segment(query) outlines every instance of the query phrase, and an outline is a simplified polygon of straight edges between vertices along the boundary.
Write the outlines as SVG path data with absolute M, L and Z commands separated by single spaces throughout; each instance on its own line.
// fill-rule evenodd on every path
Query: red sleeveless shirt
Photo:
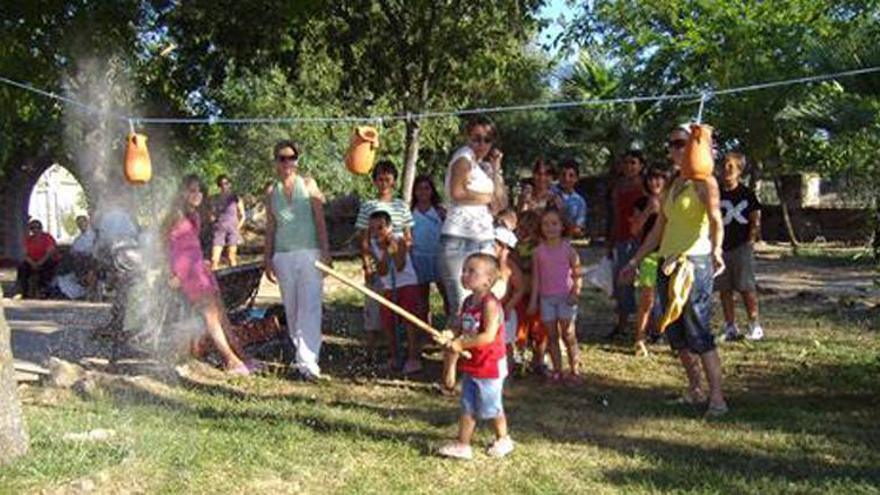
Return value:
M 506 357 L 506 351 L 504 341 L 505 330 L 503 321 L 500 317 L 494 341 L 488 344 L 467 349 L 471 354 L 471 359 L 465 359 L 461 357 L 458 361 L 458 367 L 460 371 L 470 374 L 473 378 L 488 379 L 501 378 L 500 361 Z M 501 304 L 493 294 L 489 293 L 474 305 L 474 295 L 469 296 L 463 304 L 460 318 L 463 334 L 470 336 L 477 335 L 483 327 L 482 319 L 485 306 L 489 300 L 494 300 L 500 310 Z

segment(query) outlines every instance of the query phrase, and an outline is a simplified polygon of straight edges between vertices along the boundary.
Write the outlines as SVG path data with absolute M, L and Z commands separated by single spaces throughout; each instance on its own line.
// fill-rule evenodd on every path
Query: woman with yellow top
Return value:
M 642 259 L 659 247 L 658 252 L 663 262 L 673 263 L 679 260 L 693 271 L 692 282 L 680 315 L 667 326 L 666 333 L 670 345 L 678 354 L 687 375 L 689 386 L 683 401 L 690 404 L 703 404 L 706 400 L 701 381 L 700 363 L 705 373 L 709 389 L 707 416 L 720 416 L 728 411 L 722 392 L 722 374 L 721 363 L 710 326 L 713 298 L 713 276 L 724 269 L 722 256 L 723 224 L 719 206 L 719 189 L 717 181 L 711 176 L 704 180 L 686 179 L 678 174 L 667 189 L 658 219 L 636 253 L 619 276 L 625 280 L 632 280 Z M 689 129 L 682 126 L 675 129 L 670 133 L 667 147 L 670 159 L 677 170 L 682 165 L 685 147 L 689 137 Z M 661 269 L 658 275 L 658 287 L 663 308 L 669 308 L 668 288 L 673 275 Z

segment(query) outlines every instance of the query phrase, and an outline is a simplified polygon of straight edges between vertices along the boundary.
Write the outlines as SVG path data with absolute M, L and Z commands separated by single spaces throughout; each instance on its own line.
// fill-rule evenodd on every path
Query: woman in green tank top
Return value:
M 713 276 L 724 269 L 722 254 L 723 224 L 719 206 L 720 194 L 717 181 L 712 177 L 706 180 L 691 180 L 678 176 L 670 184 L 656 223 L 620 276 L 625 280 L 632 280 L 642 259 L 656 249 L 662 258 L 674 261 L 683 259 L 693 267 L 693 281 L 680 316 L 667 327 L 666 335 L 671 347 L 677 352 L 687 375 L 689 385 L 683 401 L 693 404 L 702 404 L 706 400 L 701 381 L 701 364 L 707 380 L 709 392 L 706 416 L 718 416 L 727 413 L 727 406 L 723 396 L 721 363 L 710 326 L 713 300 Z M 670 133 L 667 145 L 670 159 L 676 168 L 681 166 L 689 134 L 687 127 L 678 127 Z M 666 306 L 669 298 L 668 289 L 671 277 L 661 271 L 658 275 L 658 287 L 661 303 Z
M 264 259 L 266 276 L 272 282 L 277 282 L 280 288 L 286 314 L 288 331 L 297 353 L 291 367 L 304 379 L 311 381 L 320 378 L 319 356 L 321 344 L 321 322 L 323 277 L 314 265 L 317 260 L 330 264 L 329 245 L 323 209 L 323 196 L 314 180 L 299 174 L 298 164 L 300 155 L 299 147 L 293 141 L 285 140 L 275 144 L 274 155 L 278 180 L 269 190 L 266 198 L 267 218 Z

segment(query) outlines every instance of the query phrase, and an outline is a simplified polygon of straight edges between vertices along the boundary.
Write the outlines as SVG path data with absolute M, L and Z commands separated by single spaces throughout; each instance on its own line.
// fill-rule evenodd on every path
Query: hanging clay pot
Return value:
M 125 162 L 124 171 L 126 179 L 129 183 L 141 185 L 147 183 L 151 178 L 152 173 L 151 162 L 147 148 L 147 136 L 145 135 L 132 132 L 128 136 L 125 157 Z
M 379 146 L 378 133 L 377 129 L 367 126 L 355 127 L 355 128 L 345 160 L 345 164 L 349 171 L 355 174 L 364 175 L 370 173 L 373 166 L 376 153 Z
M 685 148 L 681 173 L 683 177 L 687 179 L 704 180 L 712 176 L 714 169 L 714 161 L 712 151 L 712 127 L 700 124 L 691 124 L 690 128 L 691 132 Z

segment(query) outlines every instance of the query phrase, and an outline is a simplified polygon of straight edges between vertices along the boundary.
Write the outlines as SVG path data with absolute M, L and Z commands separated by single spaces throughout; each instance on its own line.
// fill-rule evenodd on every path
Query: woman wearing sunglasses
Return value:
M 494 238 L 493 213 L 506 208 L 506 195 L 501 170 L 502 152 L 493 145 L 497 138 L 495 124 L 485 116 L 475 116 L 464 126 L 468 142 L 453 154 L 445 177 L 445 192 L 448 203 L 447 215 L 441 230 L 440 247 L 438 255 L 438 271 L 448 297 L 450 317 L 457 314 L 466 295 L 460 279 L 463 262 L 469 255 L 477 252 L 494 253 Z
M 274 160 L 278 179 L 269 189 L 266 200 L 267 214 L 264 260 L 267 279 L 279 284 L 285 311 L 288 331 L 296 350 L 295 360 L 291 365 L 303 380 L 316 382 L 320 377 L 319 356 L 322 340 L 321 330 L 323 277 L 313 264 L 319 259 L 327 265 L 331 262 L 327 232 L 323 209 L 323 196 L 313 178 L 302 176 L 299 170 L 300 147 L 292 141 L 282 140 L 274 146 Z
M 671 303 L 668 290 L 670 279 L 678 273 L 666 273 L 668 269 L 688 262 L 693 271 L 691 286 L 678 318 L 671 322 L 666 329 L 666 335 L 672 349 L 678 354 L 688 379 L 688 390 L 681 400 L 686 403 L 701 406 L 707 402 L 706 417 L 723 416 L 728 410 L 722 391 L 722 375 L 721 362 L 710 327 L 713 301 L 713 276 L 724 269 L 722 247 L 724 230 L 720 209 L 720 190 L 714 175 L 702 180 L 677 175 L 666 190 L 657 220 L 637 251 L 619 275 L 624 281 L 632 281 L 636 274 L 636 269 L 644 258 L 656 249 L 659 257 L 658 289 L 662 306 L 667 309 Z M 680 171 L 689 134 L 688 127 L 677 127 L 670 133 L 667 148 L 675 170 Z M 701 366 L 708 383 L 708 398 L 702 386 Z

